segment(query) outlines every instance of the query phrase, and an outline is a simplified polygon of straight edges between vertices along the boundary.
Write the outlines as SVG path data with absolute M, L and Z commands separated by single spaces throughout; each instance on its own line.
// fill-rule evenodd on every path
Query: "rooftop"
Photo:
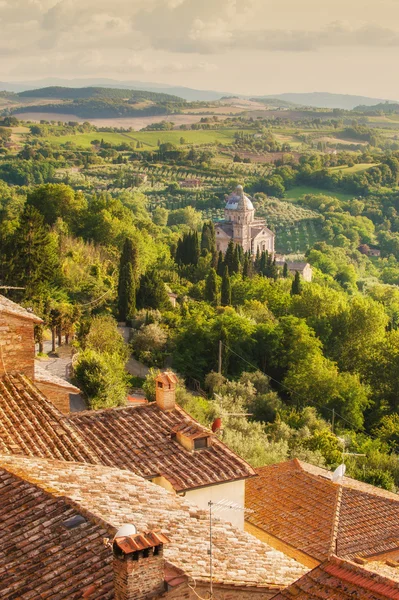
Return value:
M 42 319 L 37 316 L 32 312 L 24 308 L 20 305 L 13 302 L 4 296 L 0 294 L 0 313 L 5 313 L 14 316 L 30 320 L 38 324 L 43 322 Z
M 42 383 L 46 383 L 67 389 L 72 393 L 80 394 L 80 390 L 70 382 L 55 375 L 50 372 L 35 361 L 35 381 Z
M 162 476 L 168 480 L 177 492 L 250 477 L 255 474 L 253 468 L 221 442 L 215 435 L 210 446 L 193 452 L 186 449 L 174 438 L 174 434 L 186 432 L 188 437 L 193 438 L 212 434 L 196 422 L 182 409 L 176 405 L 174 410 L 165 412 L 155 403 L 95 411 L 86 411 L 70 415 L 70 423 L 75 426 L 91 450 L 101 455 L 102 462 L 106 465 L 130 470 L 146 478 Z
M 356 564 L 333 557 L 331 559 L 317 567 L 290 586 L 278 593 L 272 600 L 318 600 L 399 600 L 399 587 L 395 582 L 366 570 Z
M 127 407 L 75 413 L 65 416 L 44 396 L 25 375 L 5 375 L 0 382 L 0 452 L 14 454 L 106 465 L 130 470 L 146 478 L 165 477 L 177 492 L 250 477 L 255 474 L 254 470 L 210 432 L 201 426 L 177 405 L 173 411 L 165 412 L 155 403 L 147 404 L 136 403 Z M 192 439 L 210 434 L 213 440 L 209 447 L 194 451 L 186 450 L 175 438 L 176 432 L 183 433 L 184 429 Z
M 399 496 L 381 489 L 346 477 L 339 483 L 333 483 L 329 472 L 325 470 L 295 460 L 287 462 L 255 469 L 259 477 L 247 481 L 246 489 L 246 506 L 253 510 L 246 517 L 248 522 L 292 547 L 319 561 L 326 560 L 332 553 L 344 558 L 369 557 L 382 552 L 386 553 L 395 552 L 399 547 Z
M 98 463 L 100 461 L 96 453 L 91 450 L 77 429 L 34 385 L 26 376 L 7 374 L 0 379 L 0 452 L 4 454 L 16 454 L 74 461 Z
M 0 550 L 0 569 L 7 566 L 11 574 L 9 554 L 12 550 L 14 559 L 21 566 L 27 564 L 32 569 L 34 564 L 52 562 L 53 578 L 48 579 L 48 586 L 58 585 L 60 573 L 68 573 L 69 577 L 62 576 L 62 586 L 73 585 L 80 581 L 80 568 L 70 569 L 63 558 L 62 541 L 66 535 L 59 522 L 65 520 L 64 513 L 73 515 L 74 511 L 97 523 L 101 531 L 93 531 L 93 539 L 78 542 L 85 572 L 89 565 L 91 574 L 97 571 L 106 584 L 108 559 L 103 553 L 95 562 L 93 549 L 104 529 L 112 528 L 113 535 L 123 523 L 132 523 L 142 532 L 159 529 L 170 541 L 164 548 L 165 559 L 199 582 L 209 582 L 209 526 L 208 513 L 190 504 L 184 499 L 130 472 L 101 466 L 5 455 L 0 455 L 0 468 L 9 473 L 0 482 L 0 499 L 4 493 L 8 503 L 0 502 L 0 516 L 2 509 L 8 530 L 1 528 L 0 537 L 4 535 L 13 548 L 4 554 Z M 309 570 L 297 562 L 230 524 L 215 518 L 213 522 L 213 552 L 214 582 L 230 585 L 277 589 L 290 584 Z M 55 502 L 62 515 L 53 526 L 52 511 L 47 511 L 43 498 L 52 506 Z M 23 480 L 15 490 L 9 483 L 10 476 Z M 38 501 L 24 502 L 24 494 L 36 495 Z M 17 499 L 16 510 L 10 512 L 13 494 Z M 81 598 L 81 595 L 60 595 L 53 598 Z M 89 598 L 110 598 L 113 596 L 97 593 Z M 10 596 L 1 596 L 5 581 L 0 577 L 0 598 Z M 59 567 L 54 568 L 54 560 L 60 560 Z M 15 543 L 16 539 L 24 540 L 21 544 Z M 38 513 L 40 518 L 35 528 Z

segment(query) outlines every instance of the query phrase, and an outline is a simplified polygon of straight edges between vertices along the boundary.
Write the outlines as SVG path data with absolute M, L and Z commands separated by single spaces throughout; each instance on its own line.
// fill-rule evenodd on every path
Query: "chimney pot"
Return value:
M 174 410 L 176 402 L 176 387 L 178 380 L 176 376 L 172 371 L 166 371 L 158 375 L 156 379 L 156 402 L 159 407 L 164 411 L 170 411 Z

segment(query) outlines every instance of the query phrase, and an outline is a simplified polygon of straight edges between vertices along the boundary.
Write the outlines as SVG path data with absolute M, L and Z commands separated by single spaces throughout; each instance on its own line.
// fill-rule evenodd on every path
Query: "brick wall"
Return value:
M 45 382 L 41 382 L 35 381 L 35 385 L 63 414 L 70 414 L 70 397 L 68 389 L 49 383 Z
M 152 555 L 152 549 L 150 549 L 148 557 L 143 557 L 143 552 L 139 553 L 138 560 L 133 560 L 133 555 L 126 556 L 122 557 L 114 556 L 113 562 L 114 578 L 115 600 L 143 600 L 150 596 L 155 595 L 161 596 L 165 592 L 164 571 L 164 562 L 162 548 L 157 556 Z
M 28 377 L 33 380 L 34 376 L 34 358 L 35 354 L 34 333 L 34 323 L 30 320 L 16 317 L 3 313 L 0 316 L 0 377 L 7 372 L 13 372 L 17 371 L 23 373 Z

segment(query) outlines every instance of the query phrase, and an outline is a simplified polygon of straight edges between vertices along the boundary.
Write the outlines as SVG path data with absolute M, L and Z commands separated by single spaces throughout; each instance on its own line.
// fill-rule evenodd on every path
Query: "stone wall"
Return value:
M 280 590 L 276 585 L 276 589 L 264 589 L 260 588 L 256 589 L 252 588 L 220 585 L 213 585 L 213 591 L 214 597 L 218 600 L 268 600 L 274 597 Z M 207 598 L 209 594 L 209 585 L 196 584 L 195 592 L 203 598 Z M 191 592 L 190 600 L 198 600 L 198 596 Z
M 70 393 L 67 388 L 64 388 L 60 386 L 46 382 L 35 381 L 36 387 L 55 405 L 58 410 L 64 414 L 70 414 Z
M 30 320 L 3 313 L 0 316 L 0 377 L 7 372 L 19 372 L 24 374 L 32 380 L 34 379 L 34 358 L 35 354 L 34 333 L 34 323 Z

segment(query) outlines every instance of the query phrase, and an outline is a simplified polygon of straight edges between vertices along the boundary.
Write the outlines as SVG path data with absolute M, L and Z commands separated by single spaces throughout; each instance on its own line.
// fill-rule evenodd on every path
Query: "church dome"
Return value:
M 242 185 L 238 185 L 234 192 L 228 196 L 227 201 L 225 208 L 227 210 L 240 210 L 255 211 L 252 203 L 248 196 L 245 195 Z

